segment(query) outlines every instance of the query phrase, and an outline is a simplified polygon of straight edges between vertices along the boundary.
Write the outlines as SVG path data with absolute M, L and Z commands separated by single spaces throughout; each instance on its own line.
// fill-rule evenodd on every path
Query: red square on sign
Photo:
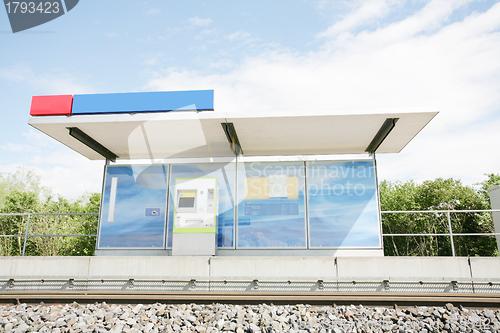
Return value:
M 72 110 L 73 96 L 71 95 L 57 95 L 53 96 L 33 96 L 31 106 L 30 115 L 35 116 L 62 115 L 71 115 Z

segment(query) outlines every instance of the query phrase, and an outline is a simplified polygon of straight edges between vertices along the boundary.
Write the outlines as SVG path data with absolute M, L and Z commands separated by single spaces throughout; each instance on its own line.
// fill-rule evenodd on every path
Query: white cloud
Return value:
M 24 66 L 15 66 L 11 68 L 0 68 L 0 77 L 6 80 L 14 82 L 20 82 L 26 79 L 26 77 L 32 74 L 32 72 L 28 67 Z
M 128 38 L 129 34 L 126 32 L 111 32 L 109 33 L 105 33 L 105 36 L 108 38 L 116 39 L 121 38 Z
M 104 161 L 90 161 L 83 157 L 71 156 L 74 162 L 73 164 L 66 166 L 56 166 L 47 168 L 35 167 L 35 172 L 41 176 L 42 185 L 51 187 L 53 192 L 61 195 L 66 198 L 72 199 L 76 199 L 87 192 L 101 192 Z
M 201 34 L 204 35 L 212 35 L 216 33 L 217 31 L 217 29 L 215 28 L 211 29 L 205 29 L 201 31 Z
M 0 173 L 13 173 L 20 167 L 29 168 L 33 170 L 36 174 L 40 176 L 42 185 L 50 188 L 53 194 L 57 195 L 61 195 L 66 198 L 73 200 L 77 199 L 86 193 L 101 192 L 103 170 L 104 166 L 104 161 L 98 161 L 80 160 L 75 152 L 71 157 L 75 163 L 71 165 L 63 166 L 55 166 L 49 167 L 39 164 L 24 164 L 20 163 L 10 164 L 0 164 Z
M 223 69 L 224 70 L 230 69 L 235 67 L 235 63 L 232 61 L 228 59 L 225 59 L 218 62 L 215 62 L 210 64 L 210 68 L 213 68 L 219 70 Z
M 159 52 L 146 58 L 143 62 L 143 64 L 151 66 L 157 65 L 160 61 L 160 59 L 165 55 L 161 52 Z
M 42 185 L 50 188 L 54 194 L 59 194 L 68 199 L 76 199 L 87 192 L 101 192 L 104 161 L 91 161 L 42 133 L 31 129 L 23 135 L 26 139 L 32 145 L 7 143 L 2 146 L 14 148 L 18 146 L 24 150 L 15 151 L 22 156 L 14 163 L 9 163 L 3 160 L 0 166 L 0 173 L 6 173 L 15 172 L 18 167 L 26 167 L 32 169 L 36 174 L 40 176 Z
M 33 150 L 33 148 L 31 146 L 23 144 L 11 143 L 7 143 L 0 146 L 0 150 L 8 151 L 13 152 L 28 152 Z
M 348 15 L 338 22 L 334 24 L 319 35 L 323 37 L 329 37 L 337 35 L 339 33 L 349 31 L 365 25 L 371 21 L 385 17 L 386 15 L 390 13 L 397 1 L 385 0 L 372 0 L 368 1 L 356 1 L 351 4 L 354 8 Z M 319 6 L 324 8 L 325 4 L 320 3 Z
M 145 14 L 150 15 L 154 15 L 161 14 L 161 10 L 158 8 L 152 8 L 145 12 Z
M 380 179 L 399 180 L 413 179 L 420 181 L 438 178 L 453 178 L 460 179 L 465 183 L 470 185 L 484 180 L 484 173 L 500 173 L 499 158 L 493 153 L 494 147 L 500 147 L 500 137 L 497 130 L 500 126 L 499 118 L 465 127 L 447 128 L 443 131 L 430 126 L 417 136 L 415 140 L 399 154 L 378 155 L 379 175 Z
M 26 83 L 40 91 L 46 94 L 71 94 L 92 93 L 93 89 L 78 82 L 83 81 L 78 75 L 69 73 L 59 70 L 53 70 L 50 72 L 36 72 L 27 66 L 19 65 L 8 68 L 0 68 L 0 78 L 14 82 Z
M 76 199 L 86 192 L 100 192 L 104 161 L 90 161 L 41 132 L 30 128 L 28 131 L 22 134 L 22 139 L 12 142 L 3 142 L 0 146 L 0 173 L 15 172 L 19 166 L 33 169 L 41 178 L 42 185 L 50 187 L 54 192 L 62 195 L 67 198 Z M 73 75 L 59 69 L 53 69 L 49 72 L 34 71 L 29 66 L 15 66 L 8 68 L 0 68 L 0 77 L 7 81 L 19 83 L 33 87 L 41 94 L 55 95 L 60 94 L 90 93 L 95 92 L 93 88 L 80 83 L 82 79 L 77 75 Z
M 197 16 L 188 19 L 188 23 L 189 23 L 193 25 L 201 27 L 210 25 L 212 22 L 213 21 L 209 18 L 201 18 Z
M 201 45 L 194 46 L 189 48 L 190 51 L 193 51 L 202 52 L 207 50 L 207 46 L 203 44 Z
M 397 3 L 388 1 L 365 1 L 322 34 L 323 42 L 321 50 L 304 54 L 269 52 L 246 60 L 223 74 L 203 75 L 195 71 L 179 71 L 157 72 L 147 85 L 147 89 L 167 90 L 190 89 L 216 89 L 216 111 L 229 112 L 260 110 L 290 110 L 374 108 L 397 108 L 438 106 L 441 112 L 415 140 L 398 155 L 381 157 L 381 176 L 391 179 L 427 179 L 452 176 L 471 182 L 481 181 L 484 172 L 500 172 L 500 157 L 492 153 L 492 147 L 500 147 L 500 140 L 497 131 L 499 123 L 500 95 L 500 3 L 495 4 L 487 12 L 470 14 L 464 20 L 448 23 L 452 14 L 466 5 L 468 1 L 433 0 L 408 17 L 375 29 L 363 28 L 363 22 L 373 16 L 375 20 L 389 13 Z M 374 8 L 374 15 L 365 8 Z
M 239 31 L 234 33 L 227 35 L 226 38 L 227 39 L 231 41 L 242 40 L 249 38 L 251 35 L 247 32 L 243 31 Z

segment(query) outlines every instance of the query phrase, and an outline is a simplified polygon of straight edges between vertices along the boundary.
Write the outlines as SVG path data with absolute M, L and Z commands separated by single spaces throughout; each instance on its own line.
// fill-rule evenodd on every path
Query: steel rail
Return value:
M 403 234 L 383 234 L 383 236 L 444 236 L 448 237 L 451 235 L 448 233 L 427 233 L 419 234 L 405 233 Z M 500 233 L 453 233 L 453 236 L 491 236 L 500 235 Z
M 248 292 L 203 292 L 181 291 L 174 292 L 120 291 L 21 291 L 17 292 L 0 292 L 0 302 L 12 301 L 29 303 L 35 301 L 65 302 L 76 301 L 107 301 L 126 302 L 130 301 L 143 303 L 162 302 L 256 302 L 318 303 L 331 304 L 335 302 L 340 303 L 390 303 L 414 305 L 420 303 L 443 304 L 447 303 L 462 304 L 476 304 L 500 307 L 500 295 L 496 294 L 425 293 L 359 293 L 353 292 L 349 293 L 329 292 L 260 292 L 256 291 Z
M 94 215 L 98 215 L 98 213 L 0 213 L 0 216 L 24 216 L 28 215 L 37 216 L 83 216 Z
M 381 211 L 382 214 L 393 213 L 449 213 L 461 213 L 482 212 L 500 212 L 500 209 L 496 209 L 478 210 L 446 210 L 442 209 L 444 210 L 425 210 L 405 211 Z
M 53 235 L 43 235 L 39 234 L 41 235 L 27 235 L 28 238 L 29 237 L 95 237 L 98 235 L 83 235 L 79 234 L 71 235 L 61 235 L 57 234 Z M 0 235 L 0 237 L 24 237 L 22 238 L 27 237 L 24 235 Z

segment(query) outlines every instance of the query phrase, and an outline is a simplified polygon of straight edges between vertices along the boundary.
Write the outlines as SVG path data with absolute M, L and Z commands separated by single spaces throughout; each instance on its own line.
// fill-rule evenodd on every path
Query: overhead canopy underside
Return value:
M 398 118 L 396 125 L 385 138 L 376 151 L 380 153 L 396 153 L 401 151 L 427 124 L 438 112 L 434 111 L 420 112 L 361 114 L 333 114 L 329 112 L 307 113 L 288 115 L 277 113 L 256 114 L 204 112 L 174 112 L 131 114 L 85 115 L 34 117 L 29 120 L 29 124 L 83 155 L 92 160 L 104 159 L 104 157 L 69 134 L 69 128 L 77 128 L 121 159 L 154 159 L 234 156 L 222 124 L 232 122 L 244 156 L 311 155 L 346 154 L 364 153 L 385 122 L 389 118 Z

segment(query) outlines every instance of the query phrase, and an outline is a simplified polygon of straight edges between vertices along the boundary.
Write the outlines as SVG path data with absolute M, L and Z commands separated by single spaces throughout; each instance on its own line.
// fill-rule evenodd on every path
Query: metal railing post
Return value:
M 22 256 L 26 255 L 25 254 L 26 247 L 28 234 L 29 230 L 29 228 L 30 218 L 31 214 L 28 214 L 28 217 L 26 229 L 25 233 L 24 242 Z
M 450 241 L 452 250 L 452 254 L 454 258 L 455 256 L 455 251 L 453 235 L 451 221 L 450 215 L 450 211 L 448 209 L 447 214 L 448 223 L 449 231 Z

